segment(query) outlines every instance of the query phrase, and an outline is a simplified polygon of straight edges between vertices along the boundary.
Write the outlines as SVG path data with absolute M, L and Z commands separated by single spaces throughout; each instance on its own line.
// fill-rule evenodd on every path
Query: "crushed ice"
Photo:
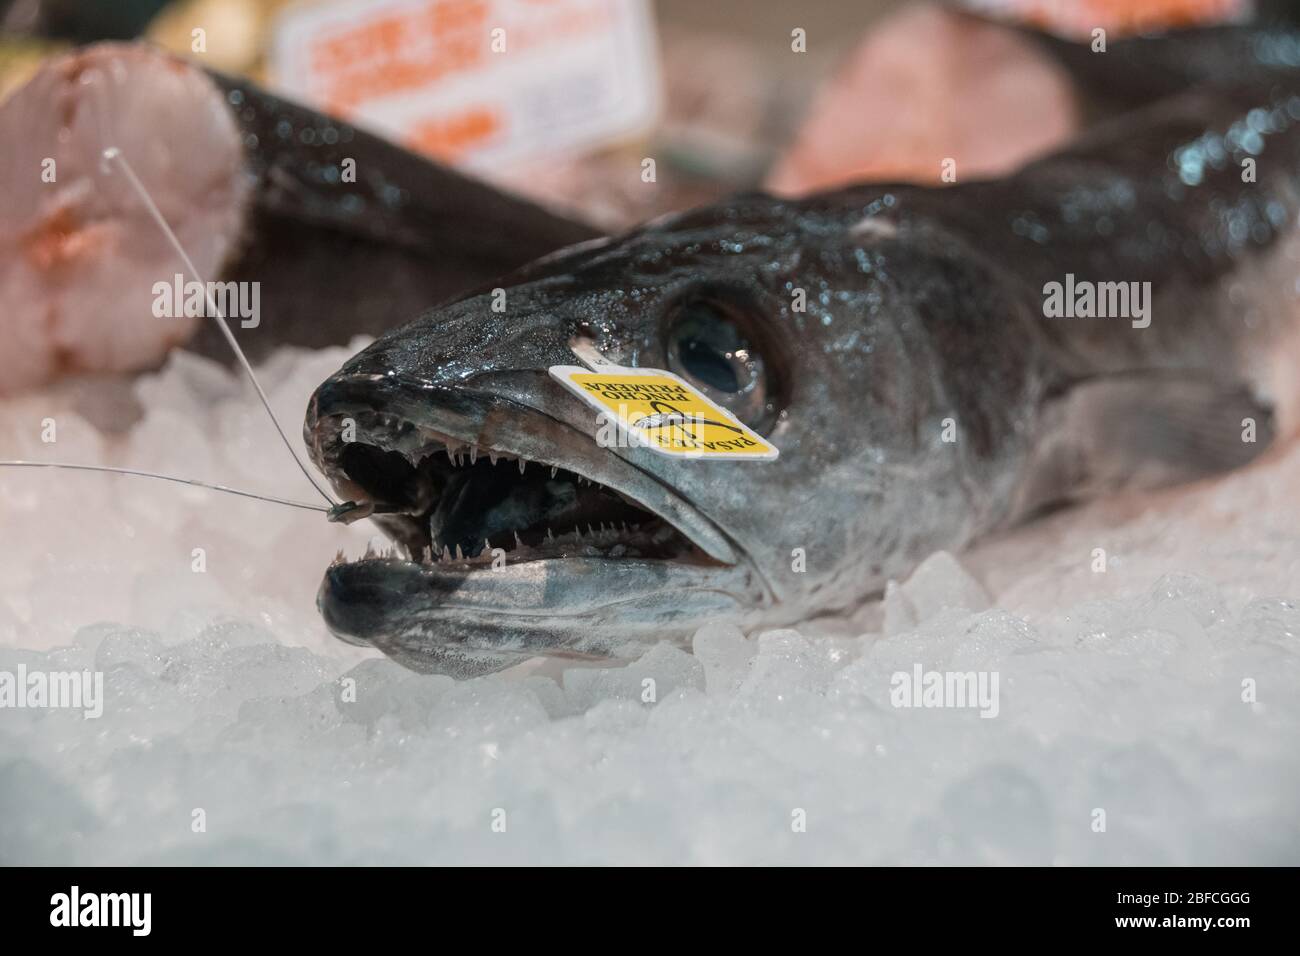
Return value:
M 1300 502 L 1300 446 L 1216 483 L 1066 512 L 959 558 L 937 554 L 850 627 L 782 629 L 746 638 L 729 625 L 709 624 L 695 636 L 693 655 L 663 643 L 623 669 L 537 664 L 469 683 L 416 675 L 329 638 L 314 611 L 314 589 L 336 549 L 358 552 L 371 532 L 328 524 L 317 516 L 129 478 L 1 474 L 0 670 L 103 671 L 103 717 L 62 709 L 0 708 L 0 863 L 381 862 L 1232 863 L 1300 864 Z M 51 391 L 0 406 L 0 437 L 7 454 L 147 467 L 281 493 L 301 487 L 248 388 L 205 362 L 180 356 L 134 389 L 144 417 L 116 438 L 86 423 L 86 395 Z M 974 708 L 895 706 L 896 675 L 920 672 L 998 674 L 998 716 L 984 720 Z M 278 415 L 296 421 L 312 388 L 342 362 L 344 350 L 279 354 L 265 374 Z M 57 420 L 58 443 L 40 442 L 42 420 Z

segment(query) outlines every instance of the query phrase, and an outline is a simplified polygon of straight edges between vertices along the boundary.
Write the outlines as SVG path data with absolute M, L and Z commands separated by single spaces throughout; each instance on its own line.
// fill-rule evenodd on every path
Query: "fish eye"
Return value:
M 757 427 L 769 412 L 767 373 L 764 357 L 742 331 L 737 310 L 730 304 L 705 298 L 694 298 L 678 304 L 671 318 L 667 336 L 667 351 L 670 370 L 697 386 L 710 398 L 727 408 L 752 427 Z

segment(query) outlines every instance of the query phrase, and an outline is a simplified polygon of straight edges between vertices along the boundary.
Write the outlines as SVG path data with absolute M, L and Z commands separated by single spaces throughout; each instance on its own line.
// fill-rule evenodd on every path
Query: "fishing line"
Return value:
M 317 491 L 332 507 L 338 503 L 314 478 L 294 449 L 276 416 L 249 362 L 230 329 L 223 313 L 218 309 L 210 287 L 199 272 L 128 161 L 118 146 L 110 146 L 102 151 L 103 168 L 107 171 L 109 163 L 116 162 L 124 173 L 131 187 L 190 272 L 203 288 L 207 307 L 224 337 L 240 363 L 287 450 L 302 473 Z
M 22 460 L 0 460 L 0 467 L 56 468 L 151 478 L 199 487 L 206 489 L 328 514 L 333 513 L 335 509 L 314 504 L 285 499 L 198 480 L 127 468 L 63 462 L 49 462 Z
M 204 290 L 207 308 L 242 367 L 285 447 L 302 473 L 327 503 L 329 507 L 249 491 L 200 480 L 122 467 L 63 462 L 49 462 L 22 460 L 0 460 L 0 467 L 31 468 L 50 468 L 150 478 L 326 514 L 331 521 L 349 523 L 379 511 L 373 504 L 339 503 L 317 482 L 295 451 L 275 414 L 246 356 L 233 335 L 207 284 L 119 147 L 109 145 L 101 152 L 101 168 L 108 174 L 111 162 L 118 164 L 131 187 L 169 243 Z M 110 143 L 106 104 L 98 73 L 86 80 L 94 87 L 100 109 L 95 110 L 102 143 Z

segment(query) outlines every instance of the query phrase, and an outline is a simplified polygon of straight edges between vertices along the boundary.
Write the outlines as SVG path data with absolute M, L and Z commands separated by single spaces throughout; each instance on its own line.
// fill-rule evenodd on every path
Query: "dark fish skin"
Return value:
M 1238 70 L 1222 68 L 1192 89 L 1096 127 L 1072 147 L 1001 180 L 944 187 L 866 185 L 795 201 L 752 195 L 654 223 L 616 239 L 554 255 L 505 279 L 509 308 L 495 314 L 489 296 L 473 296 L 431 311 L 364 349 L 318 389 L 308 409 L 304 431 L 314 460 L 344 494 L 383 500 L 373 476 L 361 481 L 344 466 L 343 422 L 355 424 L 357 441 L 418 464 L 446 438 L 569 469 L 615 489 L 673 525 L 699 548 L 692 556 L 657 562 L 586 552 L 580 543 L 545 556 L 516 552 L 502 571 L 457 561 L 425 564 L 380 557 L 333 566 L 321 586 L 320 608 L 336 634 L 378 647 L 408 666 L 469 677 L 535 654 L 619 654 L 620 641 L 686 640 L 702 622 L 723 617 L 752 629 L 848 611 L 938 548 L 956 549 L 1051 505 L 1120 489 L 1191 480 L 1247 463 L 1297 421 L 1297 223 L 1300 202 L 1300 38 L 1239 28 L 1214 32 L 1224 57 L 1249 57 Z M 759 465 L 663 459 L 643 449 L 598 448 L 590 412 L 547 377 L 548 366 L 574 363 L 569 341 L 583 333 L 618 364 L 675 369 L 666 339 L 687 303 L 721 299 L 768 367 L 767 408 L 752 421 L 782 450 L 778 461 Z M 1079 319 L 1044 315 L 1045 286 L 1071 275 L 1084 282 L 1151 283 L 1150 326 L 1138 329 L 1128 317 Z M 422 513 L 381 518 L 396 540 L 418 547 Z M 1158 62 L 1165 39 L 1145 42 Z M 1254 182 L 1242 179 L 1246 160 L 1255 161 Z M 805 571 L 791 561 L 797 548 L 807 554 Z
M 1043 50 L 1070 73 L 1085 116 L 1097 120 L 1111 118 L 1200 86 L 1267 82 L 1292 52 L 1287 49 L 1291 27 L 1215 26 L 1172 32 L 1155 39 L 1145 38 L 1111 39 L 1103 52 L 1094 51 L 1092 42 L 1078 42 L 1030 30 L 1018 31 Z
M 167 5 L 168 0 L 120 0 L 107 4 L 88 4 L 75 0 L 28 0 L 22 4 L 4 2 L 0 7 L 5 17 L 4 32 L 64 39 L 79 43 L 113 39 L 124 40 L 138 35 L 146 29 L 151 19 Z
M 213 80 L 223 90 L 244 141 L 247 172 L 255 184 L 239 252 L 223 269 L 222 280 L 261 282 L 263 324 L 256 329 L 235 329 L 246 352 L 256 360 L 283 344 L 317 347 L 345 343 L 356 334 L 378 335 L 407 317 L 566 245 L 594 238 L 599 232 L 438 164 L 345 122 L 271 95 L 245 80 L 212 73 Z M 230 351 L 215 326 L 207 322 L 190 348 L 228 362 Z M 340 182 L 343 160 L 355 160 L 356 182 Z

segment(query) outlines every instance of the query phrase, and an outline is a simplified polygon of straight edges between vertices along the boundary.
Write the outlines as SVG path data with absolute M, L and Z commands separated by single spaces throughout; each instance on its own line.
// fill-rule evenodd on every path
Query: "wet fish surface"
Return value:
M 1113 101 L 1129 63 L 1135 87 L 1155 90 L 1150 103 L 1124 92 L 1127 111 L 1094 127 L 1071 146 L 1004 179 L 940 187 L 864 185 L 794 201 L 749 195 L 554 254 L 503 279 L 505 311 L 485 292 L 430 311 L 354 356 L 313 395 L 303 429 L 313 459 L 342 495 L 392 512 L 375 517 L 401 551 L 333 565 L 320 588 L 320 610 L 340 638 L 376 647 L 411 668 L 469 677 L 537 655 L 624 657 L 661 638 L 685 643 L 703 622 L 727 618 L 750 630 L 851 611 L 936 549 L 955 549 L 1064 501 L 1197 479 L 1248 463 L 1297 421 L 1296 223 L 1300 197 L 1300 37 L 1239 26 L 1114 44 L 1104 66 Z M 666 368 L 682 376 L 781 448 L 778 461 L 759 464 L 668 459 L 644 448 L 600 447 L 592 411 L 547 376 L 549 366 L 574 364 L 573 340 L 589 338 L 606 358 L 623 366 Z M 1149 74 L 1162 61 L 1177 69 L 1177 82 L 1154 83 Z M 1198 57 L 1169 54 L 1191 43 Z

